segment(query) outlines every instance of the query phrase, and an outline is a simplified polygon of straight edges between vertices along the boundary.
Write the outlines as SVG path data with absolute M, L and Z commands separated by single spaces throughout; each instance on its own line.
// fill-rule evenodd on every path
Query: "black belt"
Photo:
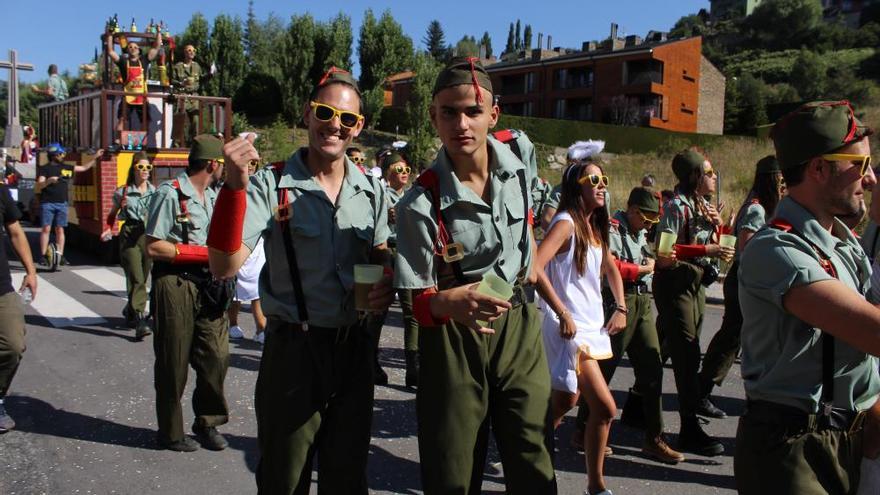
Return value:
M 517 307 L 527 303 L 528 302 L 527 295 L 525 291 L 525 287 L 521 285 L 515 285 L 513 289 L 514 291 L 512 296 L 508 301 L 513 307 Z
M 340 343 L 347 341 L 352 331 L 363 331 L 361 321 L 352 325 L 343 327 L 325 327 L 313 325 L 303 325 L 299 323 L 281 322 L 280 327 L 287 331 L 298 332 L 314 332 L 324 334 L 335 334 L 335 342 Z
M 166 275 L 177 275 L 195 281 L 210 280 L 211 274 L 207 265 L 199 264 L 176 264 L 160 261 L 154 261 L 152 271 L 152 275 L 154 279 Z
M 745 417 L 762 422 L 784 426 L 791 432 L 808 432 L 832 430 L 854 432 L 861 430 L 864 422 L 865 412 L 838 408 L 832 408 L 829 414 L 810 414 L 794 407 L 767 401 L 748 400 Z
M 635 283 L 624 283 L 624 294 L 634 294 L 638 295 L 647 294 L 649 290 L 647 283 L 641 282 Z

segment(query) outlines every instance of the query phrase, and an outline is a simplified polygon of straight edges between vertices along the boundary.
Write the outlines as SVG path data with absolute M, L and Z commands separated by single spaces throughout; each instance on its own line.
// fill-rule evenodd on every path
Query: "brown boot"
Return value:
M 661 434 L 653 438 L 646 437 L 643 443 L 642 452 L 649 457 L 658 461 L 669 464 L 676 464 L 685 460 L 685 456 L 681 453 L 672 449 L 666 442 Z

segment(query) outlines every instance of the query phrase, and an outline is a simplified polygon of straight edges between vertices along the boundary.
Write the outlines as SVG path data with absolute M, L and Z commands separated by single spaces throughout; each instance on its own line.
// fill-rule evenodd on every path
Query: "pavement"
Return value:
M 188 494 L 255 493 L 254 474 L 258 458 L 253 393 L 262 348 L 251 340 L 255 326 L 246 309 L 240 317 L 247 339 L 230 343 L 231 364 L 225 386 L 231 414 L 229 424 L 219 428 L 231 445 L 223 452 L 178 453 L 157 449 L 154 442 L 156 428 L 152 374 L 153 356 L 151 336 L 139 343 L 124 325 L 121 311 L 125 303 L 124 279 L 120 268 L 97 265 L 98 253 L 67 252 L 72 264 L 55 273 L 40 272 L 38 295 L 27 311 L 27 350 L 5 405 L 18 424 L 17 429 L 0 436 L 0 494 Z M 726 454 L 713 458 L 688 455 L 686 461 L 674 467 L 655 462 L 640 454 L 642 433 L 614 422 L 610 442 L 615 454 L 604 463 L 607 485 L 616 494 L 735 494 L 732 456 L 737 417 L 744 407 L 744 394 L 738 364 L 724 385 L 716 390 L 716 404 L 732 414 L 728 419 L 712 421 L 704 428 L 724 442 Z M 382 334 L 380 359 L 390 378 L 389 387 L 377 387 L 368 473 L 371 494 L 421 494 L 414 391 L 404 387 L 404 359 L 400 310 L 395 304 Z M 568 446 L 574 422 L 570 413 L 557 432 L 555 462 L 560 494 L 581 494 L 586 485 L 584 458 Z M 668 440 L 674 447 L 679 425 L 672 369 L 665 367 L 663 406 Z M 494 446 L 490 451 L 483 478 L 482 493 L 504 493 L 503 468 Z M 610 384 L 619 408 L 634 378 L 626 358 Z M 703 350 L 720 324 L 723 309 L 709 305 L 703 330 Z M 184 395 L 184 423 L 192 422 L 191 402 L 193 375 Z M 13 274 L 16 281 L 23 276 L 19 266 Z

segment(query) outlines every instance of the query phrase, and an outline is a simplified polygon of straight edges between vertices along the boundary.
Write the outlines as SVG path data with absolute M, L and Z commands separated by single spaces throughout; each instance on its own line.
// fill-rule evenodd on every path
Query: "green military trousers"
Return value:
M 755 417 L 748 412 L 739 420 L 734 458 L 734 472 L 738 494 L 745 495 L 841 495 L 855 494 L 858 489 L 862 456 L 861 429 L 851 432 L 832 430 L 818 430 L 815 426 L 815 415 L 811 416 L 810 425 L 806 428 L 794 427 L 782 417 Z
M 480 494 L 490 425 L 494 433 L 504 469 L 508 494 L 556 494 L 555 476 L 547 443 L 552 428 L 549 421 L 550 387 L 549 369 L 543 349 L 539 317 L 534 304 L 524 304 L 515 307 L 489 325 L 497 332 L 493 335 L 483 335 L 453 321 L 441 327 L 422 327 L 419 334 L 420 382 L 417 394 L 417 415 L 422 486 L 426 495 Z
M 678 262 L 675 267 L 656 271 L 654 278 L 654 296 L 658 312 L 658 322 L 663 330 L 672 362 L 679 402 L 679 412 L 682 417 L 694 417 L 700 396 L 700 391 L 698 375 L 701 356 L 699 340 L 705 309 L 705 289 L 700 283 L 703 270 L 689 263 Z
M 26 347 L 25 342 L 25 329 L 24 312 L 20 295 L 14 291 L 0 296 L 0 399 L 6 396 L 13 378 L 17 370 Z
M 155 328 L 154 332 L 156 408 L 160 442 L 168 443 L 180 440 L 184 437 L 181 398 L 187 381 L 188 367 L 192 366 L 196 373 L 196 383 L 192 401 L 196 427 L 208 427 L 222 425 L 228 421 L 228 409 L 223 390 L 224 382 L 229 363 L 228 334 L 228 322 L 225 312 L 214 318 L 208 317 L 202 309 L 199 290 L 196 284 L 180 275 L 166 274 L 154 278 L 152 294 L 152 310 Z
M 624 296 L 628 312 L 626 316 L 627 324 L 624 330 L 610 337 L 613 357 L 598 362 L 607 384 L 610 382 L 624 352 L 628 355 L 635 377 L 633 389 L 640 397 L 643 411 L 646 422 L 646 432 L 652 439 L 663 432 L 661 403 L 662 383 L 662 366 L 660 358 L 660 348 L 652 310 L 652 300 L 649 294 L 628 293 Z
M 703 360 L 702 368 L 700 372 L 700 383 L 704 390 L 710 390 L 712 385 L 721 385 L 733 365 L 741 345 L 741 331 L 743 318 L 739 301 L 738 286 L 738 261 L 735 261 L 730 268 L 724 282 L 723 289 L 725 310 L 721 326 L 710 342 Z
M 152 264 L 151 258 L 147 256 L 145 243 L 144 224 L 139 222 L 131 223 L 124 223 L 119 236 L 120 262 L 125 274 L 128 303 L 126 314 L 144 313 L 147 301 L 147 280 Z
M 367 495 L 366 469 L 370 440 L 374 392 L 373 379 L 374 348 L 373 337 L 367 330 L 368 322 L 341 329 L 311 327 L 305 332 L 298 326 L 269 317 L 265 343 L 256 388 L 256 408 L 260 459 L 256 474 L 259 493 L 267 495 L 308 495 L 310 487 L 313 457 L 318 456 L 318 494 Z
M 402 309 L 404 330 L 404 351 L 418 351 L 418 339 L 419 325 L 413 316 L 412 305 L 412 291 L 407 289 L 400 289 L 398 292 L 398 298 Z

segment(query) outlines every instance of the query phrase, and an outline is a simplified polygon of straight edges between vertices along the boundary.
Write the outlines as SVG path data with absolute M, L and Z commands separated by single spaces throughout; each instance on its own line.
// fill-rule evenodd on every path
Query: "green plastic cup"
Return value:
M 662 256 L 667 256 L 671 254 L 673 250 L 674 245 L 677 239 L 677 234 L 673 233 L 665 232 L 661 232 L 659 241 L 658 246 L 658 254 Z
M 354 274 L 355 310 L 360 311 L 369 312 L 374 311 L 369 305 L 369 293 L 372 289 L 373 285 L 382 279 L 383 271 L 383 266 L 379 265 L 365 264 L 356 264 L 354 267 Z
M 737 237 L 733 235 L 729 234 L 722 234 L 720 238 L 719 244 L 723 247 L 727 247 L 731 248 L 735 247 L 736 241 L 737 241 Z
M 513 296 L 514 291 L 513 287 L 503 279 L 491 272 L 485 274 L 477 288 L 477 292 L 493 297 L 507 301 Z M 483 327 L 487 326 L 489 322 L 477 320 L 477 323 Z

